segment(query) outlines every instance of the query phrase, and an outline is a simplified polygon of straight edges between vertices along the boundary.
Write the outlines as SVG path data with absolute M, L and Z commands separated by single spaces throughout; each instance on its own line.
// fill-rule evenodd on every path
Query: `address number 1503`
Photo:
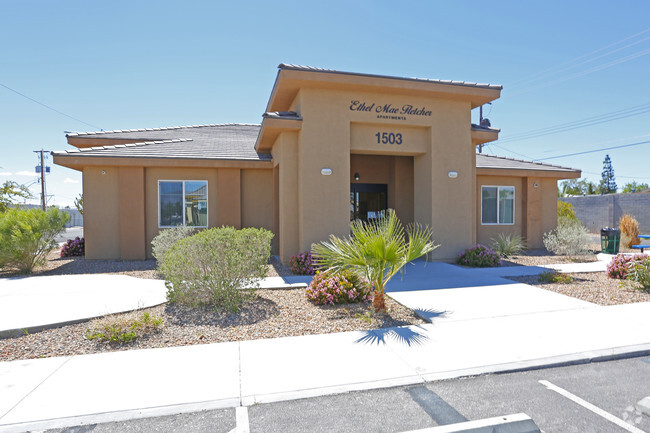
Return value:
M 377 143 L 386 144 L 394 144 L 401 145 L 403 138 L 401 133 L 376 132 L 375 136 L 377 137 Z

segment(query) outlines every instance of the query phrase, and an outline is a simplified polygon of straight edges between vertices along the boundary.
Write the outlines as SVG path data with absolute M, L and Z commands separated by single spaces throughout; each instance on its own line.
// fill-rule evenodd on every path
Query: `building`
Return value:
M 261 125 L 227 124 L 67 134 L 67 141 L 76 149 L 53 153 L 55 163 L 83 172 L 86 258 L 144 259 L 151 256 L 150 242 L 160 229 L 180 224 L 208 227 L 228 225 L 236 227 L 264 227 L 275 232 L 273 251 L 285 262 L 296 252 L 309 250 L 312 244 L 327 239 L 330 234 L 347 235 L 351 218 L 370 219 L 393 207 L 403 222 L 417 222 L 431 226 L 440 246 L 432 255 L 435 260 L 452 260 L 462 250 L 479 242 L 484 244 L 499 233 L 514 233 L 527 238 L 530 247 L 542 246 L 542 234 L 556 226 L 557 179 L 579 178 L 580 170 L 477 154 L 475 146 L 497 139 L 500 130 L 471 124 L 471 110 L 498 98 L 502 87 L 494 85 L 352 73 L 281 64 Z

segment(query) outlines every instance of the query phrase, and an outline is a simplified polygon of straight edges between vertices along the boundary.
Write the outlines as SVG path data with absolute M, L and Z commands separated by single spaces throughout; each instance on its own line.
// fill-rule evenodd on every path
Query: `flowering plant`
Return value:
M 294 255 L 290 258 L 289 265 L 290 268 L 293 273 L 299 275 L 315 275 L 315 262 L 310 252 L 305 251 L 301 253 Z
M 457 263 L 461 265 L 476 267 L 494 267 L 500 265 L 500 255 L 484 245 L 479 244 L 465 250 L 457 257 Z
M 76 237 L 74 240 L 70 239 L 62 246 L 60 254 L 61 257 L 84 256 L 85 252 L 85 238 Z
M 369 283 L 350 271 L 343 271 L 337 274 L 316 273 L 312 281 L 306 290 L 307 299 L 318 305 L 330 304 L 330 305 L 359 302 L 369 302 L 372 297 L 372 288 Z
M 631 266 L 635 263 L 643 261 L 647 256 L 643 254 L 627 255 L 622 254 L 618 254 L 613 258 L 607 266 L 607 274 L 610 278 L 619 279 L 627 279 Z

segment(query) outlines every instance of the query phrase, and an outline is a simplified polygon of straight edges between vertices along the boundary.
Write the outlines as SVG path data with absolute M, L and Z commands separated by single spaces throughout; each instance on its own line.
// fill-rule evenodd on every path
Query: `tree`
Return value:
M 561 182 L 561 187 L 559 195 L 561 197 L 571 196 L 586 195 L 596 194 L 597 186 L 592 182 L 586 179 L 571 179 L 566 181 Z
M 341 238 L 331 235 L 329 240 L 313 246 L 312 251 L 317 264 L 324 268 L 326 273 L 335 273 L 348 269 L 365 278 L 373 285 L 374 294 L 373 305 L 374 310 L 378 312 L 386 310 L 385 301 L 385 287 L 389 280 L 406 264 L 434 250 L 438 246 L 433 243 L 431 230 L 418 224 L 411 225 L 405 230 L 393 210 L 389 208 L 388 215 L 369 222 L 357 220 L 351 224 L 351 237 Z
M 27 187 L 23 185 L 17 183 L 13 181 L 5 181 L 0 190 L 0 213 L 3 213 L 7 211 L 11 205 L 16 204 L 18 199 L 25 199 L 25 200 L 33 198 L 33 196 Z
M 74 204 L 77 209 L 82 216 L 83 216 L 83 196 L 81 193 L 79 196 L 74 199 Z
M 610 157 L 607 154 L 603 162 L 603 168 L 602 175 L 599 187 L 599 193 L 603 194 L 616 193 L 617 187 L 615 180 L 614 171 Z
M 623 188 L 622 193 L 629 193 L 633 192 L 642 191 L 650 188 L 648 184 L 646 183 L 639 183 L 634 180 L 631 182 L 629 182 L 625 184 Z

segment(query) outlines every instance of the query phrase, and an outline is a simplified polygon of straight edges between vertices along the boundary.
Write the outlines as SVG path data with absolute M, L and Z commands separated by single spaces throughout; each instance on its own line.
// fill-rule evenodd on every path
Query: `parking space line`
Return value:
M 538 382 L 543 385 L 548 389 L 554 391 L 578 404 L 602 417 L 628 431 L 632 433 L 645 433 L 645 432 L 629 424 L 623 420 L 586 401 L 579 397 L 545 380 L 539 380 Z

